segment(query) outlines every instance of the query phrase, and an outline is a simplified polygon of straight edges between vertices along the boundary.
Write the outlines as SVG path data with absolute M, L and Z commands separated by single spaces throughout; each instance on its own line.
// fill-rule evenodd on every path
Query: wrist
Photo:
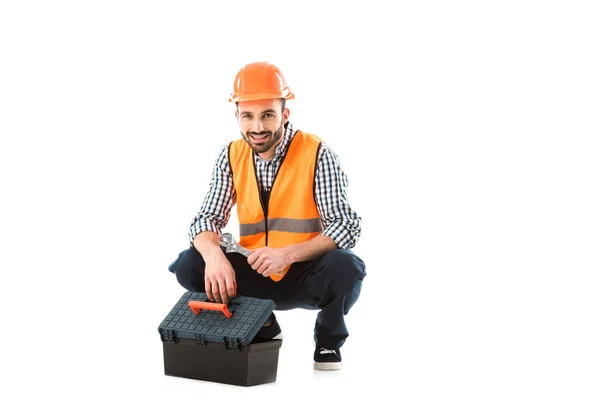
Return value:
M 208 260 L 219 260 L 223 258 L 226 258 L 224 253 L 220 246 L 216 246 L 211 244 L 212 245 L 207 246 L 205 250 L 206 255 L 205 256 L 203 255 L 204 258 Z
M 290 265 L 296 262 L 297 262 L 295 249 L 296 245 L 290 245 L 292 246 L 287 246 L 284 250 L 284 260 L 286 265 Z

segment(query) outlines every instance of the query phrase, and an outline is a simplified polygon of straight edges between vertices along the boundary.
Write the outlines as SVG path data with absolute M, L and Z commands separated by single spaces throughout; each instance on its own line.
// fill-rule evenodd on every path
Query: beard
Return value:
M 280 127 L 275 131 L 262 131 L 258 133 L 253 131 L 249 131 L 245 134 L 242 133 L 242 137 L 246 142 L 252 149 L 252 150 L 258 154 L 267 153 L 279 140 L 283 134 L 284 124 L 282 123 Z M 259 138 L 250 138 L 252 135 L 256 136 L 267 135 L 263 138 L 261 137 Z M 253 139 L 259 141 L 257 142 L 253 142 Z

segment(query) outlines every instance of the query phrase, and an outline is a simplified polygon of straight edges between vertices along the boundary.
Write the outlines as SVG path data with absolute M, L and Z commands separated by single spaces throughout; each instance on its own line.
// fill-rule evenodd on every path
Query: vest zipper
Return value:
M 264 204 L 259 182 L 256 165 L 256 161 L 254 158 L 254 154 L 253 156 L 253 162 L 254 174 L 256 181 L 258 193 L 259 198 L 261 206 L 263 210 L 265 225 L 265 246 L 269 245 L 268 244 L 268 203 L 266 208 Z

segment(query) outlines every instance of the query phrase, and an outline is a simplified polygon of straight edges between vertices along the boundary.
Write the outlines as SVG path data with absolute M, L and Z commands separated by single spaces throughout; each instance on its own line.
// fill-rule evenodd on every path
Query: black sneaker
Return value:
M 341 369 L 342 364 L 342 360 L 341 353 L 339 349 L 330 350 L 319 347 L 314 351 L 314 368 L 318 370 L 337 370 Z
M 283 339 L 283 335 L 280 327 L 277 321 L 274 313 L 272 313 L 269 319 L 266 323 L 269 326 L 264 326 L 260 328 L 260 329 L 255 336 L 255 339 L 262 340 L 268 340 Z

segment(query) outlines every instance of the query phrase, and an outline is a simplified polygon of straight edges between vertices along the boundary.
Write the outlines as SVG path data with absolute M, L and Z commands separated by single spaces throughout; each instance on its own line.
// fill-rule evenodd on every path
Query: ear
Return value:
M 290 113 L 290 110 L 287 108 L 286 107 L 283 111 L 282 115 L 282 119 L 284 123 L 288 121 Z
M 236 120 L 239 120 L 239 112 L 236 110 L 234 113 Z

